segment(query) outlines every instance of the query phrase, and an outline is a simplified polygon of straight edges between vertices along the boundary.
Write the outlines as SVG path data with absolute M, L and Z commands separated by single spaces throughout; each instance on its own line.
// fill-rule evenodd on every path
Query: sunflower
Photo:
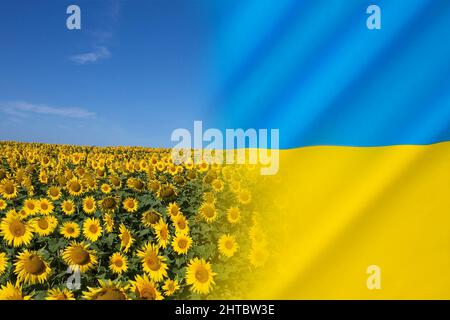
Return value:
M 100 188 L 102 192 L 102 193 L 107 194 L 109 194 L 111 192 L 112 188 L 109 184 L 102 184 Z
M 56 186 L 52 186 L 47 190 L 47 194 L 50 199 L 54 201 L 59 199 L 61 196 L 61 191 L 59 187 Z
M 197 168 L 199 172 L 206 172 L 209 168 L 209 164 L 207 162 L 203 161 L 201 163 L 197 165 Z
M 71 159 L 73 163 L 73 164 L 78 165 L 82 159 L 81 154 L 79 153 L 74 153 L 71 158 Z
M 39 212 L 43 214 L 44 215 L 48 215 L 53 212 L 54 208 L 54 206 L 52 203 L 52 202 L 45 198 L 41 198 L 38 202 L 38 204 Z
M 166 263 L 165 264 L 166 258 L 159 255 L 159 248 L 155 244 L 147 243 L 142 249 L 137 251 L 137 256 L 141 258 L 142 265 L 144 271 L 148 273 L 153 281 L 157 282 L 161 281 L 165 277 L 167 277 L 167 269 L 168 267 Z
M 181 214 L 178 215 L 172 219 L 172 221 L 175 227 L 177 233 L 185 233 L 185 234 L 189 232 L 189 225 L 187 220 L 185 216 Z
M 61 210 L 62 208 L 63 213 L 69 216 L 73 214 L 75 212 L 76 208 L 75 204 L 74 203 L 72 200 L 64 200 L 61 205 Z
M 204 259 L 195 258 L 190 260 L 187 267 L 186 278 L 186 284 L 191 286 L 191 290 L 195 293 L 201 294 L 205 294 L 209 293 L 215 283 L 214 280 L 214 276 L 217 274 L 212 271 L 212 267 L 210 263 L 205 261 Z
M 38 210 L 38 204 L 36 200 L 32 199 L 26 199 L 24 202 L 23 209 L 26 213 L 28 215 L 35 215 Z
M 130 178 L 129 180 L 128 178 L 127 185 L 128 187 L 136 191 L 142 192 L 145 187 L 145 185 L 141 180 L 134 178 Z
M 111 184 L 114 188 L 119 189 L 121 187 L 122 183 L 119 177 L 115 175 L 112 175 L 109 179 L 109 180 Z
M 268 258 L 268 253 L 267 249 L 263 246 L 255 245 L 257 246 L 253 246 L 249 256 L 249 259 L 252 265 L 256 267 L 260 267 L 264 266 Z
M 267 240 L 266 235 L 262 229 L 256 224 L 252 226 L 249 231 L 249 236 L 253 243 L 255 243 L 261 246 L 266 244 Z
M 67 184 L 66 188 L 71 196 L 78 196 L 82 194 L 83 192 L 83 186 L 81 182 L 76 178 L 72 178 Z
M 123 202 L 123 206 L 126 211 L 132 213 L 137 211 L 138 207 L 138 200 L 134 199 L 136 198 L 128 197 Z
M 0 186 L 0 194 L 1 194 L 3 198 L 8 199 L 8 200 L 13 199 L 17 197 L 18 191 L 17 187 L 13 180 L 7 179 L 5 179 L 1 181 Z
M 28 217 L 28 215 L 26 211 L 22 209 L 23 210 L 18 211 L 20 212 L 15 212 L 16 216 L 21 217 L 19 218 L 24 219 Z
M 19 254 L 15 263 L 15 269 L 14 271 L 17 276 L 17 280 L 24 283 L 29 284 L 44 283 L 47 279 L 51 272 L 49 265 L 40 254 L 36 251 L 31 251 L 25 250 Z
M 173 186 L 169 184 L 165 184 L 165 185 L 160 186 L 159 191 L 158 189 L 157 195 L 160 199 L 168 201 L 172 201 L 177 195 L 177 194 L 174 187 Z
M 164 291 L 164 295 L 166 296 L 170 296 L 180 289 L 180 287 L 178 281 L 178 280 L 174 279 L 176 280 L 167 279 L 162 287 L 162 288 Z
M 48 175 L 46 171 L 42 170 L 39 174 L 39 182 L 45 185 L 46 184 L 48 183 Z
M 7 256 L 4 252 L 0 252 L 0 275 L 2 275 L 5 271 L 8 265 L 8 261 Z
M 230 189 L 234 192 L 236 193 L 240 191 L 241 186 L 239 181 L 232 181 L 230 184 Z
M 224 184 L 222 180 L 220 179 L 216 179 L 212 181 L 211 185 L 214 190 L 214 191 L 219 192 L 223 191 L 224 188 Z
M 141 221 L 144 225 L 145 226 L 150 228 L 151 227 L 155 224 L 161 219 L 161 215 L 158 212 L 151 210 L 144 212 L 142 215 Z
M 125 253 L 129 251 L 130 248 L 134 241 L 134 239 L 129 231 L 124 224 L 121 224 L 119 228 L 120 233 L 119 236 L 120 240 L 121 238 L 121 242 L 120 247 Z
M 200 214 L 206 221 L 206 222 L 210 223 L 216 220 L 217 218 L 217 211 L 214 204 L 204 202 L 201 206 L 199 210 Z
M 112 213 L 110 212 L 114 212 L 117 208 L 118 206 L 118 202 L 116 198 L 112 197 L 107 197 L 102 200 L 100 204 L 101 206 L 102 211 Z
M 221 254 L 227 257 L 232 257 L 238 249 L 238 246 L 236 240 L 234 236 L 228 234 L 224 234 L 219 238 L 218 243 L 218 247 L 220 254 Z
M 103 230 L 100 224 L 100 221 L 96 218 L 89 218 L 84 221 L 83 226 L 83 235 L 89 240 L 93 242 L 97 241 L 102 234 Z
M 109 266 L 110 270 L 114 273 L 120 274 L 127 271 L 128 269 L 128 261 L 126 257 L 120 253 L 116 252 L 111 256 L 109 260 L 110 264 Z
M 148 187 L 152 192 L 157 193 L 160 189 L 160 182 L 157 180 L 151 180 L 150 182 L 149 180 Z
M 207 192 L 203 194 L 203 200 L 208 203 L 210 204 L 214 204 L 216 200 L 214 193 L 210 192 Z
M 250 191 L 246 189 L 243 189 L 238 192 L 238 201 L 243 204 L 247 204 L 251 202 L 251 195 Z
M 87 271 L 92 268 L 94 268 L 97 263 L 97 258 L 94 251 L 89 249 L 89 246 L 83 242 L 78 242 L 74 241 L 63 251 L 62 257 L 66 264 L 74 271 L 78 270 L 83 273 Z
M 93 196 L 88 196 L 83 199 L 82 205 L 83 207 L 83 211 L 88 214 L 92 214 L 95 212 L 96 208 L 96 202 Z
M 7 206 L 6 200 L 5 202 L 3 199 L 0 199 L 0 210 L 4 210 Z
M 88 291 L 83 292 L 83 298 L 89 300 L 127 300 L 128 298 L 127 294 L 128 286 L 123 286 L 119 283 L 108 280 L 99 280 L 100 287 L 94 288 L 88 287 Z
M 96 190 L 97 188 L 97 184 L 95 178 L 89 175 L 86 175 L 83 180 L 83 184 L 87 187 L 87 190 Z
M 55 288 L 54 289 L 50 289 L 48 290 L 46 300 L 75 300 L 73 293 L 69 290 L 64 288 L 65 289 L 61 289 Z
M 159 161 L 156 166 L 157 170 L 159 171 L 163 171 L 165 168 L 165 164 L 161 161 Z
M 75 238 L 79 237 L 80 233 L 80 228 L 78 224 L 74 222 L 66 222 L 61 226 L 60 231 L 60 233 L 66 238 L 68 239 Z
M 177 167 L 175 165 L 171 165 L 166 168 L 167 172 L 171 174 L 171 175 L 175 175 L 177 172 Z
M 46 236 L 52 233 L 56 227 L 58 223 L 58 222 L 57 218 L 52 215 L 47 215 L 49 216 L 44 216 L 33 220 L 33 231 L 39 234 L 39 235 Z
M 2 285 L 0 289 L 0 300 L 30 300 L 32 296 L 28 295 L 24 295 L 22 291 L 22 288 L 17 282 L 15 286 L 10 282 L 8 281 L 6 285 Z
M 191 246 L 192 245 L 192 241 L 191 237 L 185 234 L 177 234 L 173 240 L 172 242 L 172 246 L 174 251 L 179 254 L 186 254 Z
M 113 232 L 114 228 L 114 220 L 112 214 L 108 213 L 105 213 L 103 216 L 103 220 L 106 232 L 110 233 Z
M 241 215 L 240 210 L 238 207 L 230 207 L 227 211 L 227 219 L 231 224 L 235 224 L 239 222 L 240 220 Z
M 158 223 L 153 226 L 154 229 L 156 233 L 156 237 L 158 241 L 159 246 L 165 248 L 166 248 L 168 244 L 170 239 L 170 235 L 168 226 L 164 221 L 163 219 L 160 219 Z
M 174 217 L 181 213 L 180 208 L 177 203 L 173 202 L 171 202 L 167 207 L 167 211 L 170 216 L 173 217 Z
M 162 300 L 163 298 L 159 291 L 158 291 L 156 286 L 154 282 L 148 278 L 146 274 L 141 275 L 143 276 L 138 275 L 135 277 L 135 281 L 130 281 L 131 285 L 131 291 L 134 292 L 137 298 L 143 300 Z
M 19 217 L 13 214 L 10 214 L 3 218 L 0 224 L 0 233 L 9 245 L 13 245 L 14 247 L 18 247 L 22 245 L 29 245 L 33 236 L 32 230 L 33 228 L 28 223 L 24 221 Z

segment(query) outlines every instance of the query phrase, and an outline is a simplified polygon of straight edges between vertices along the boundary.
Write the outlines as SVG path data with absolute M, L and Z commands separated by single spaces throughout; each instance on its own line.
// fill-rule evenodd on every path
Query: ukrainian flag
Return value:
M 280 165 L 278 174 L 266 187 L 272 190 L 273 210 L 266 230 L 271 240 L 279 244 L 266 265 L 265 272 L 247 293 L 247 298 L 288 299 L 450 299 L 450 141 L 450 2 L 445 0 L 375 0 L 381 11 L 381 30 L 371 30 L 366 27 L 367 7 L 375 1 L 354 0 L 290 1 L 249 0 L 236 5 L 232 14 L 227 11 L 224 29 L 218 31 L 212 51 L 217 70 L 217 120 L 222 128 L 275 128 L 280 130 Z M 218 13 L 223 8 L 216 4 Z

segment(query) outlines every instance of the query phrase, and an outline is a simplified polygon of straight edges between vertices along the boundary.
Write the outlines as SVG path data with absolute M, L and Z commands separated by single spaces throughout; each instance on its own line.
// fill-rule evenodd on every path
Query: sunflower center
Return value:
M 185 229 L 186 225 L 186 223 L 183 219 L 179 219 L 177 224 L 179 229 Z
M 196 271 L 195 275 L 196 279 L 200 282 L 203 283 L 207 282 L 209 278 L 209 274 L 207 270 L 205 268 L 201 267 Z
M 245 193 L 244 193 L 242 194 L 241 195 L 241 200 L 246 201 L 249 199 L 249 195 Z
M 106 209 L 110 209 L 114 208 L 116 204 L 114 199 L 110 198 L 108 198 L 103 201 L 103 207 Z
M 24 224 L 21 221 L 17 220 L 13 220 L 9 227 L 10 232 L 16 237 L 20 237 L 24 235 L 26 230 L 26 228 Z
M 35 208 L 35 206 L 33 202 L 28 202 L 27 204 L 27 208 L 30 210 L 34 210 Z
M 72 191 L 77 192 L 79 192 L 81 189 L 81 185 L 77 182 L 73 182 L 71 185 L 71 187 Z
M 46 202 L 42 202 L 44 203 L 41 203 L 41 209 L 44 210 L 48 210 L 48 204 Z
M 87 209 L 93 209 L 94 205 L 92 201 L 90 200 L 85 203 L 87 204 L 85 204 Z
M 94 234 L 98 232 L 98 228 L 95 224 L 91 224 L 89 227 L 89 231 L 92 233 L 94 233 Z
M 158 271 L 160 268 L 161 264 L 159 258 L 154 254 L 152 254 L 148 256 L 145 261 L 148 267 L 153 271 Z
M 66 231 L 68 232 L 66 233 L 72 234 L 76 231 L 75 230 L 73 227 L 69 226 L 70 227 L 67 227 Z
M 110 180 L 113 185 L 117 187 L 118 186 L 120 185 L 120 182 L 118 178 L 114 177 L 112 177 L 111 180 Z
M 122 241 L 125 247 L 130 241 L 130 236 L 128 232 L 124 232 L 122 236 Z
M 185 239 L 180 239 L 178 242 L 178 246 L 182 249 L 186 248 L 187 244 L 187 240 Z
M 211 207 L 206 207 L 204 210 L 204 215 L 209 218 L 213 217 L 215 212 L 213 208 Z
M 48 228 L 49 225 L 47 220 L 44 218 L 42 218 L 38 220 L 38 224 L 39 228 L 44 230 Z
M 167 228 L 162 228 L 160 231 L 160 235 L 162 240 L 167 240 L 168 236 L 168 232 Z
M 103 290 L 97 295 L 96 300 L 125 300 L 126 298 L 124 294 L 118 289 L 114 288 L 107 288 Z
M 134 206 L 134 201 L 132 200 L 128 200 L 126 203 L 127 208 L 133 208 Z
M 59 191 L 56 189 L 50 189 L 50 195 L 54 197 L 57 197 L 59 195 Z
M 72 211 L 73 207 L 71 203 L 66 203 L 64 206 L 66 211 Z
M 161 196 L 165 198 L 166 198 L 170 197 L 174 195 L 174 190 L 170 187 L 163 187 L 161 190 Z
M 225 242 L 225 247 L 230 250 L 231 249 L 232 249 L 234 245 L 232 241 L 230 240 L 229 240 Z
M 144 186 L 144 185 L 140 180 L 136 180 L 138 181 L 135 181 L 134 186 L 136 189 L 141 190 Z
M 4 192 L 9 195 L 13 194 L 15 189 L 13 184 L 9 182 L 5 184 L 3 188 Z
M 40 257 L 36 255 L 31 255 L 33 256 L 28 257 L 24 263 L 24 268 L 27 273 L 35 275 L 40 275 L 45 272 L 45 266 L 44 262 L 40 259 Z
M 59 294 L 55 297 L 56 299 L 57 300 L 67 300 L 67 299 L 66 295 L 62 293 L 63 294 Z
M 71 252 L 71 254 L 70 255 L 73 262 L 78 265 L 85 265 L 89 263 L 90 261 L 90 256 L 88 252 L 82 248 L 80 247 L 75 247 Z
M 150 211 L 145 214 L 145 218 L 148 223 L 152 224 L 156 223 L 159 219 L 159 215 L 154 212 Z
M 142 288 L 139 293 L 140 297 L 147 300 L 155 300 L 156 298 L 156 294 L 155 290 L 151 288 L 145 287 L 146 288 Z
M 123 261 L 119 259 L 118 259 L 114 261 L 115 266 L 119 267 L 119 268 L 123 266 Z

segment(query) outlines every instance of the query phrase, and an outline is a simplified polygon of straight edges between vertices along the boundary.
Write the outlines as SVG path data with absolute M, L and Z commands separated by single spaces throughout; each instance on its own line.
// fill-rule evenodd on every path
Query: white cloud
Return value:
M 95 117 L 95 113 L 89 111 L 82 108 L 72 107 L 67 108 L 53 107 L 45 105 L 39 104 L 35 104 L 24 102 L 10 102 L 8 103 L 0 103 L 0 111 L 17 118 L 22 118 L 27 117 L 33 114 L 38 114 L 56 116 L 67 118 L 76 118 L 78 119 Z
M 72 61 L 78 64 L 81 64 L 94 63 L 99 60 L 108 58 L 112 55 L 111 54 L 108 48 L 104 46 L 99 46 L 95 51 L 74 55 L 69 58 Z

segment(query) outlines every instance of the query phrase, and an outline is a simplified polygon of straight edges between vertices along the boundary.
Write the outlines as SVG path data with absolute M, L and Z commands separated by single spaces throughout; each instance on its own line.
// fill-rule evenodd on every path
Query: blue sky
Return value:
M 190 126 L 197 117 L 205 117 L 208 88 L 206 59 L 205 54 L 208 35 L 207 18 L 201 6 L 191 5 L 186 1 L 143 1 L 96 0 L 86 1 L 65 1 L 57 0 L 19 1 L 2 1 L 0 7 L 0 36 L 2 47 L 0 54 L 0 139 L 82 144 L 168 146 L 173 128 Z M 81 7 L 82 30 L 67 30 L 66 25 L 66 7 L 71 4 L 77 4 Z
M 38 0 L 13 0 L 0 2 L 0 140 L 10 140 L 93 145 L 113 145 L 174 146 L 169 137 L 175 128 L 192 128 L 194 120 L 203 120 L 203 128 L 254 128 L 279 129 L 281 148 L 318 145 L 374 146 L 400 144 L 424 144 L 450 140 L 450 40 L 450 1 L 446 0 L 276 0 Z M 66 29 L 66 7 L 71 4 L 80 5 L 82 14 L 82 30 L 72 31 Z M 366 7 L 374 3 L 380 6 L 382 14 L 382 30 L 368 30 Z

